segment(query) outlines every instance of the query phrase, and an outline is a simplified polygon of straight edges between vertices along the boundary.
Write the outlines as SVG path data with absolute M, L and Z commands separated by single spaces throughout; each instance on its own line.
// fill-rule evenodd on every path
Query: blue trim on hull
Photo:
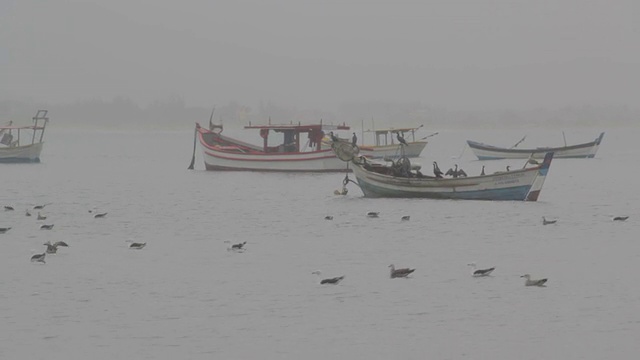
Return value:
M 0 158 L 0 163 L 40 163 L 40 159 L 38 158 L 34 159 L 24 158 Z
M 451 192 L 433 192 L 417 193 L 414 191 L 392 191 L 372 185 L 363 183 L 359 181 L 360 186 L 366 197 L 373 197 L 382 198 L 386 197 L 401 198 L 424 198 L 439 199 L 462 200 L 479 200 L 502 201 L 525 201 L 531 187 L 530 185 L 524 185 L 515 187 L 499 189 L 471 191 Z

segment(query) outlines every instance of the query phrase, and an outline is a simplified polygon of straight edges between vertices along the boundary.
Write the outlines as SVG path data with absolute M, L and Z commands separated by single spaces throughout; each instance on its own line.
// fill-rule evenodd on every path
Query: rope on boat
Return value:
M 197 136 L 197 126 L 196 129 L 194 131 L 194 141 L 193 152 L 191 162 L 188 168 L 189 170 L 193 170 L 194 169 L 195 159 L 196 146 Z

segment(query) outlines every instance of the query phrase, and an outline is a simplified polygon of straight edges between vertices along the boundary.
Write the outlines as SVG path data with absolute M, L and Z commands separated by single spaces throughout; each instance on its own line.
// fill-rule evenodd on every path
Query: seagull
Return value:
M 31 215 L 31 214 L 28 209 L 26 209 L 25 216 L 30 217 Z
M 406 216 L 402 216 L 401 220 L 404 221 L 408 221 L 410 220 L 410 216 L 408 215 Z
M 406 268 L 396 269 L 392 263 L 390 266 L 389 264 L 390 272 L 390 276 L 392 279 L 395 278 L 405 278 L 413 272 L 416 270 L 414 269 Z
M 495 267 L 493 267 L 485 269 L 478 269 L 476 268 L 476 264 L 473 262 L 468 264 L 469 267 L 470 265 L 473 269 L 472 274 L 473 277 L 480 277 L 489 276 L 495 269 Z
M 556 220 L 547 220 L 543 215 L 542 219 L 543 221 L 543 225 L 555 224 L 558 221 Z
M 12 211 L 15 209 L 11 206 L 4 206 L 5 211 Z
M 0 234 L 4 234 L 5 233 L 12 228 L 10 227 L 5 227 L 7 228 L 2 227 L 1 229 L 0 227 Z
M 379 212 L 368 212 L 367 215 L 368 217 L 373 218 L 378 218 L 379 216 Z
M 40 220 L 46 220 L 47 217 L 40 214 L 42 213 L 38 212 L 38 216 L 37 219 Z
M 245 250 L 244 245 L 246 245 L 247 242 L 245 240 L 244 242 L 235 244 L 234 243 L 231 247 L 232 250 Z
M 48 246 L 47 247 L 46 252 L 44 253 L 49 254 L 56 254 L 57 252 L 57 247 L 55 244 L 51 244 L 50 240 L 49 242 L 48 240 L 47 242 L 42 245 Z
M 41 254 L 36 254 L 31 257 L 31 262 L 38 262 L 45 263 L 45 260 L 46 252 Z
M 624 221 L 628 219 L 630 217 L 628 216 L 617 216 L 612 218 L 613 221 Z
M 327 217 L 326 215 L 324 219 L 327 220 L 333 220 L 333 216 L 329 215 Z
M 40 228 L 42 230 L 51 230 L 53 228 L 54 224 L 50 224 L 50 225 L 43 224 Z
M 106 217 L 107 213 L 107 212 L 103 213 L 99 213 L 94 215 L 94 218 L 102 218 Z
M 320 284 L 324 285 L 325 284 L 337 285 L 339 282 L 345 278 L 344 274 L 343 276 L 338 277 L 322 279 L 320 282 Z M 320 276 L 321 274 L 321 272 L 319 271 L 315 271 L 311 273 Z
M 141 243 L 133 242 L 135 243 L 131 243 L 129 247 L 131 249 L 141 249 L 145 247 L 146 245 L 146 241 L 145 243 Z
M 47 205 L 49 204 L 44 204 L 42 205 L 38 205 L 34 206 L 33 210 L 34 209 L 38 210 L 41 209 L 42 209 Z
M 546 285 L 544 285 L 548 280 L 547 278 L 534 280 L 531 279 L 529 274 L 524 274 L 526 275 L 522 275 L 521 278 L 525 278 L 525 286 L 535 286 L 542 287 Z

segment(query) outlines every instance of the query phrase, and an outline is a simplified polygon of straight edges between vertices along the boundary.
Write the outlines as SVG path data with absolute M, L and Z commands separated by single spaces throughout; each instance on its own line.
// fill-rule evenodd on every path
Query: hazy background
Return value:
M 156 0 L 70 1 L 0 0 L 0 118 L 35 114 L 35 107 L 48 106 L 60 124 L 70 124 L 155 121 L 164 125 L 191 126 L 195 120 L 207 119 L 213 105 L 217 106 L 216 118 L 229 122 L 275 118 L 285 121 L 298 120 L 358 121 L 375 118 L 385 121 L 448 123 L 473 122 L 481 126 L 499 123 L 535 121 L 545 125 L 566 121 L 571 123 L 634 122 L 639 118 L 640 70 L 640 4 L 636 1 L 504 1 L 489 0 L 395 1 L 317 1 L 295 0 L 250 1 L 180 1 Z

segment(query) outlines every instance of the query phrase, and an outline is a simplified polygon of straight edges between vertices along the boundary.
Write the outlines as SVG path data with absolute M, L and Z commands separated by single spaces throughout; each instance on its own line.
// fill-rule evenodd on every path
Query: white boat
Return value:
M 402 157 L 401 144 L 398 140 L 398 133 L 404 138 L 405 134 L 410 134 L 410 138 L 406 139 L 407 145 L 403 145 L 404 156 L 412 158 L 419 157 L 426 146 L 428 142 L 424 140 L 437 134 L 437 132 L 416 141 L 415 132 L 423 126 L 418 127 L 395 128 L 368 130 L 363 132 L 363 134 L 373 134 L 373 144 L 368 144 L 363 140 L 358 146 L 360 150 L 360 155 L 370 158 L 387 158 L 396 159 Z
M 554 158 L 594 158 L 604 136 L 603 131 L 596 139 L 590 142 L 580 144 L 558 147 L 543 147 L 524 149 L 519 149 L 514 147 L 510 148 L 504 148 L 485 144 L 474 141 L 468 140 L 467 143 L 479 160 L 512 159 L 542 159 L 547 152 L 554 152 Z M 516 146 L 525 139 L 523 138 Z
M 13 121 L 11 121 L 5 126 L 0 126 L 0 163 L 19 163 L 40 162 L 40 155 L 44 144 L 43 140 L 45 129 L 49 119 L 47 116 L 48 110 L 39 110 L 33 120 L 34 124 L 26 126 L 13 126 Z
M 347 125 L 326 125 L 321 123 L 317 124 L 249 125 L 244 129 L 257 130 L 262 141 L 262 146 L 255 145 L 222 135 L 222 126 L 216 125 L 210 125 L 210 129 L 206 129 L 196 124 L 196 136 L 201 146 L 206 170 L 236 170 L 259 171 L 298 172 L 334 172 L 345 171 L 347 165 L 335 156 L 330 146 L 325 145 L 323 141 L 327 131 L 350 130 Z M 279 143 L 272 144 L 275 138 Z M 189 168 L 193 168 L 194 159 Z M 194 156 L 195 154 L 195 138 L 194 140 Z

